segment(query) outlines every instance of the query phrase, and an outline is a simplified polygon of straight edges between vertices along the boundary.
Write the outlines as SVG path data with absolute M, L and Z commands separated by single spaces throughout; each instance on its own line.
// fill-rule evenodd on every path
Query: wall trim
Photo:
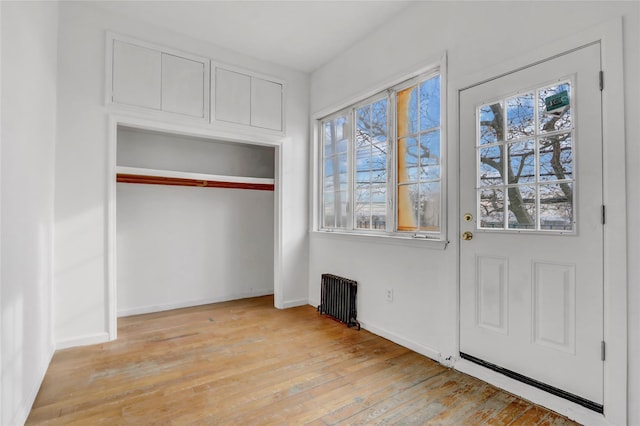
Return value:
M 288 138 L 257 134 L 244 134 L 232 133 L 212 128 L 203 128 L 157 120 L 124 115 L 109 114 L 108 137 L 106 205 L 107 212 L 106 241 L 106 287 L 107 301 L 105 322 L 107 330 L 108 340 L 115 340 L 117 336 L 117 322 L 118 312 L 117 308 L 116 229 L 116 219 L 117 129 L 119 125 L 186 136 L 203 137 L 223 141 L 274 147 L 275 154 L 274 177 L 275 184 L 274 195 L 274 300 L 275 307 L 281 308 L 283 297 L 283 285 L 280 279 L 282 266 L 282 217 L 283 203 L 282 194 L 283 170 L 282 166 L 283 150 Z
M 284 301 L 282 304 L 281 308 L 284 309 L 295 307 L 304 306 L 309 304 L 309 300 L 307 299 L 298 299 L 296 300 L 292 300 Z
M 223 297 L 215 297 L 172 303 L 156 305 L 150 305 L 139 307 L 118 310 L 118 317 L 137 315 L 164 311 L 205 305 L 233 300 L 265 296 L 274 294 L 272 290 L 263 290 L 244 293 L 236 293 Z
M 37 366 L 38 376 L 35 381 L 34 381 L 27 386 L 28 391 L 27 394 L 27 398 L 20 403 L 14 417 L 10 419 L 9 424 L 15 424 L 17 425 L 25 423 L 30 413 L 43 381 L 56 349 L 53 344 L 49 348 L 42 364 L 42 365 Z
M 442 364 L 442 354 L 436 350 L 418 343 L 412 340 L 401 336 L 396 333 L 391 332 L 381 327 L 376 326 L 366 321 L 359 319 L 362 328 L 372 333 L 387 339 L 395 343 Z
M 460 133 L 459 112 L 459 93 L 466 88 L 504 74 L 595 42 L 601 43 L 601 54 L 602 68 L 605 74 L 605 87 L 602 93 L 603 119 L 603 184 L 604 202 L 607 207 L 607 222 L 604 229 L 604 339 L 607 344 L 607 359 L 604 363 L 604 416 L 598 423 L 626 424 L 628 414 L 627 367 L 627 311 L 627 263 L 626 186 L 625 154 L 626 150 L 625 129 L 623 64 L 623 24 L 621 17 L 590 28 L 471 75 L 451 81 L 449 108 L 456 113 L 449 115 L 451 128 L 457 129 L 456 140 L 450 143 L 459 146 Z M 530 394 L 518 387 L 511 392 L 547 407 L 548 400 L 536 392 Z M 456 335 L 458 353 L 451 355 L 458 358 L 460 345 L 459 319 L 460 309 L 458 304 Z M 589 414 L 589 409 L 580 407 L 570 412 L 573 417 Z M 456 299 L 460 300 L 459 279 L 460 252 L 458 244 L 458 280 Z M 455 210 L 460 218 L 460 202 L 456 200 L 458 204 Z M 451 224 L 457 228 L 458 221 Z
M 104 343 L 111 340 L 108 332 L 100 332 L 102 333 L 89 334 L 81 336 L 65 339 L 57 342 L 55 349 L 60 350 L 73 347 L 91 345 L 100 343 Z

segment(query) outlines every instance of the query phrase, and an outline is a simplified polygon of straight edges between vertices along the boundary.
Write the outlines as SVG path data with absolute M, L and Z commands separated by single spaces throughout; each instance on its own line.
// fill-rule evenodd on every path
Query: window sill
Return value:
M 410 236 L 391 235 L 369 234 L 350 232 L 328 231 L 312 230 L 309 234 L 314 238 L 320 238 L 336 240 L 345 240 L 361 242 L 386 244 L 429 249 L 442 250 L 446 249 L 450 241 L 444 240 L 427 239 L 419 238 L 414 238 Z

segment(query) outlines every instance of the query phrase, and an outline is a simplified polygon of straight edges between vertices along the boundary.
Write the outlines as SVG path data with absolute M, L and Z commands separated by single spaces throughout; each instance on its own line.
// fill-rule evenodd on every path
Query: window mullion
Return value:
M 347 153 L 348 175 L 347 190 L 348 194 L 347 199 L 347 229 L 351 230 L 355 229 L 355 216 L 356 212 L 355 205 L 355 195 L 356 175 L 355 171 L 356 167 L 356 145 L 355 140 L 356 126 L 354 121 L 355 117 L 354 108 L 350 108 L 347 117 L 348 118 L 349 134 Z
M 396 117 L 397 113 L 396 98 L 396 92 L 393 90 L 387 90 L 387 104 L 388 108 L 387 117 L 387 139 L 388 143 L 387 148 L 387 211 L 386 232 L 395 232 L 397 228 L 397 166 L 397 136 Z

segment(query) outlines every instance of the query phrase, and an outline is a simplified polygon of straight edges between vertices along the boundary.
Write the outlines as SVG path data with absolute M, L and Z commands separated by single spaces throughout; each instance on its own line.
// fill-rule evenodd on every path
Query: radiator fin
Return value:
M 357 320 L 356 298 L 357 286 L 356 281 L 330 274 L 322 274 L 321 279 L 321 303 L 317 309 L 321 314 L 328 315 L 345 324 L 349 327 L 356 326 L 359 331 L 361 326 Z

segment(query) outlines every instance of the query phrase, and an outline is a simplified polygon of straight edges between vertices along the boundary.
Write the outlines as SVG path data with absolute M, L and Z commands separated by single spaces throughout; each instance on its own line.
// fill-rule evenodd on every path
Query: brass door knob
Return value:
M 472 232 L 467 231 L 462 234 L 462 239 L 467 241 L 472 239 L 473 237 L 473 236 Z

